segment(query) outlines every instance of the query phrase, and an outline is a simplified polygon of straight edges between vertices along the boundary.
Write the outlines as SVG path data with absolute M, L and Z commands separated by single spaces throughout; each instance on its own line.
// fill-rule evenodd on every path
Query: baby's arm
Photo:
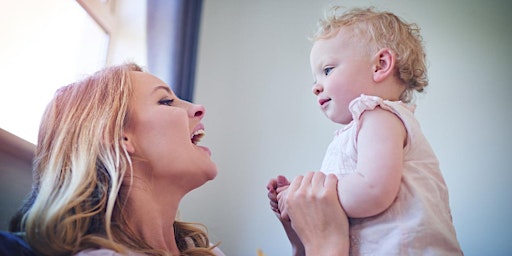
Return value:
M 357 149 L 358 155 L 356 172 L 352 174 L 344 176 L 338 183 L 338 190 L 341 203 L 346 212 L 349 217 L 357 218 L 373 216 L 380 213 L 388 208 L 394 200 L 399 190 L 402 175 L 403 161 L 403 150 L 406 139 L 406 132 L 403 122 L 394 114 L 378 107 L 373 110 L 364 112 L 361 117 L 361 127 L 357 139 Z
M 275 212 L 276 216 L 281 223 L 292 246 L 292 255 L 304 255 L 305 251 L 304 247 L 300 239 L 297 235 L 295 231 L 292 227 L 289 217 L 286 213 L 281 213 L 279 206 L 283 207 L 284 203 L 279 204 L 280 200 L 282 203 L 283 198 L 286 198 L 287 190 L 290 184 L 290 182 L 283 176 L 279 176 L 275 179 L 271 179 L 267 185 L 268 195 L 270 202 L 271 209 Z

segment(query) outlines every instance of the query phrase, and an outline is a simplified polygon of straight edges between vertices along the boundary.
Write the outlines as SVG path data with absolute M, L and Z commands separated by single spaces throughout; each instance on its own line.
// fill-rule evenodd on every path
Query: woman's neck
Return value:
M 128 216 L 127 221 L 136 234 L 142 238 L 153 248 L 168 251 L 175 255 L 179 255 L 179 251 L 177 246 L 174 234 L 174 229 L 173 225 L 175 220 L 181 196 L 177 196 L 171 191 L 157 191 L 154 186 L 142 186 L 138 185 L 134 182 L 129 192 L 127 205 L 124 209 Z

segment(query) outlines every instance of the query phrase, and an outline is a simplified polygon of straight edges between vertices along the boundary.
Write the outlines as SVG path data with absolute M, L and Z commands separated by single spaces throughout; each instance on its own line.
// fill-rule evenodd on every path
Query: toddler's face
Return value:
M 338 33 L 329 38 L 317 40 L 313 45 L 310 55 L 310 59 L 311 67 L 314 79 L 313 92 L 317 97 L 318 104 L 327 117 L 334 122 L 342 124 L 347 124 L 353 119 L 348 108 L 351 101 L 367 91 L 372 82 L 372 66 L 371 57 L 364 49 L 362 43 L 353 38 L 353 35 L 348 28 L 341 28 Z

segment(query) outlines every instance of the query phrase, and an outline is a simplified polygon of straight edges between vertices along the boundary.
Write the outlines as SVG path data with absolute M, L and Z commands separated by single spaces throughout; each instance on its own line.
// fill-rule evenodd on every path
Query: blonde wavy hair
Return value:
M 407 86 L 400 97 L 400 101 L 409 102 L 413 99 L 414 91 L 423 92 L 424 88 L 428 85 L 428 81 L 426 63 L 426 57 L 420 32 L 420 28 L 414 23 L 407 23 L 392 13 L 388 12 L 376 12 L 373 7 L 364 9 L 358 8 L 351 9 L 340 14 L 341 7 L 335 5 L 326 14 L 324 18 L 319 21 L 318 29 L 311 39 L 314 41 L 329 38 L 336 35 L 341 27 L 351 28 L 355 36 L 354 40 L 366 40 L 358 43 L 365 43 L 369 52 L 374 53 L 383 48 L 389 48 L 396 54 L 396 76 Z
M 25 233 L 25 238 L 32 248 L 42 255 L 71 255 L 87 248 L 106 248 L 122 253 L 129 251 L 144 253 L 148 255 L 171 255 L 168 253 L 151 248 L 147 242 L 136 236 L 127 224 L 127 217 L 123 209 L 129 188 L 129 182 L 123 182 L 125 175 L 132 171 L 131 159 L 122 142 L 123 129 L 129 117 L 128 104 L 133 91 L 129 75 L 129 71 L 143 71 L 141 67 L 133 63 L 108 67 L 78 82 L 59 89 L 48 106 L 43 116 L 39 132 L 33 167 L 34 182 L 31 195 L 11 223 L 10 231 L 20 231 Z M 174 225 L 176 241 L 182 255 L 214 255 L 204 226 L 175 220 Z

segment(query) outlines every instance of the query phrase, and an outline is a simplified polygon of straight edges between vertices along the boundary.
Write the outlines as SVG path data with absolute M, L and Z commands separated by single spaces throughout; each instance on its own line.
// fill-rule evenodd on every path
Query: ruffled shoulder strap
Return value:
M 353 100 L 349 105 L 349 109 L 351 113 L 354 121 L 359 120 L 361 115 L 365 111 L 374 109 L 378 106 L 384 109 L 399 115 L 397 108 L 405 108 L 409 111 L 413 113 L 415 109 L 415 105 L 409 105 L 404 103 L 400 101 L 392 101 L 384 100 L 377 96 L 371 96 L 362 94 L 361 96 Z
M 367 110 L 371 110 L 375 109 L 378 105 L 383 105 L 383 99 L 377 96 L 371 96 L 362 94 L 361 96 L 352 100 L 350 104 L 349 105 L 349 109 L 352 115 L 354 121 L 359 120 L 363 112 Z

